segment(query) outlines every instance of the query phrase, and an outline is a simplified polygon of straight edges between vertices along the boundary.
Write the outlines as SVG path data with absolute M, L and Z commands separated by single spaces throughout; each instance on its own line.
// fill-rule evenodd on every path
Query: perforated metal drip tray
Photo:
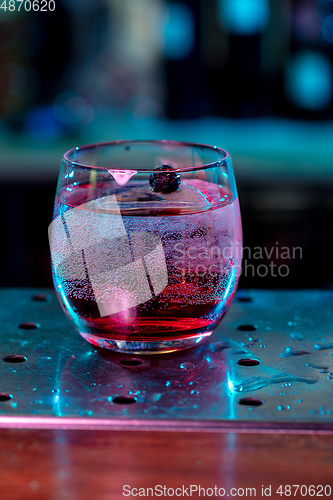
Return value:
M 144 356 L 129 356 L 96 349 L 81 338 L 72 327 L 60 307 L 52 290 L 25 290 L 1 289 L 0 294 L 0 372 L 0 427 L 20 427 L 164 429 L 201 430 L 210 429 L 252 431 L 333 432 L 333 293 L 316 291 L 259 291 L 239 292 L 230 310 L 218 329 L 205 343 L 191 350 L 166 355 Z

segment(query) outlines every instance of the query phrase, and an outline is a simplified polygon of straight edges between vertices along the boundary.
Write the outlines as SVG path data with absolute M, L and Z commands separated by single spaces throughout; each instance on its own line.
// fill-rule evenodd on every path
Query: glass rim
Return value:
M 230 157 L 229 152 L 219 147 L 205 144 L 203 143 L 197 143 L 184 141 L 166 140 L 119 140 L 117 141 L 110 141 L 93 143 L 81 146 L 78 146 L 67 151 L 63 156 L 63 160 L 68 164 L 73 166 L 82 168 L 102 171 L 109 170 L 107 167 L 99 166 L 94 166 L 70 159 L 70 155 L 75 154 L 80 151 L 87 151 L 104 147 L 111 146 L 137 144 L 151 144 L 170 145 L 192 147 L 201 147 L 220 152 L 223 156 L 222 159 L 208 163 L 201 164 L 203 165 L 175 168 L 175 171 L 180 172 L 184 172 L 195 171 L 219 166 L 227 162 Z M 120 171 L 136 171 L 135 167 L 126 167 L 126 169 L 118 168 L 116 169 Z M 156 170 L 151 168 L 149 169 L 140 169 L 139 172 L 153 172 Z

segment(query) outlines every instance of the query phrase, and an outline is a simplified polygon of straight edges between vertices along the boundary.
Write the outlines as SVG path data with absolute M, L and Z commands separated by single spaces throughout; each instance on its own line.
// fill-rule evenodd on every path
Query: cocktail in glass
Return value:
M 53 218 L 49 231 L 53 278 L 59 300 L 67 315 L 81 335 L 94 346 L 119 351 L 145 354 L 169 352 L 195 346 L 213 332 L 227 311 L 232 301 L 240 274 L 242 237 L 239 204 L 230 158 L 226 151 L 212 146 L 166 141 L 118 141 L 75 148 L 64 155 L 57 188 Z

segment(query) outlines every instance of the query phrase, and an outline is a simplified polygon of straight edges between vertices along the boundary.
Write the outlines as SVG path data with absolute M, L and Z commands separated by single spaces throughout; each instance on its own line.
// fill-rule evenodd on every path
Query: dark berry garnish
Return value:
M 170 193 L 174 192 L 178 190 L 181 182 L 180 174 L 176 172 L 174 168 L 168 165 L 163 165 L 155 169 L 155 173 L 151 174 L 149 178 L 149 182 L 152 190 L 155 192 L 165 193 Z

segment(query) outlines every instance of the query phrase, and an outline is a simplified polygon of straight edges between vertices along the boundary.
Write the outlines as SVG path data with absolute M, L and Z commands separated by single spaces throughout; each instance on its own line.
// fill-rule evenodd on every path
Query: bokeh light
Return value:
M 312 110 L 317 110 L 325 108 L 330 102 L 332 97 L 332 66 L 330 60 L 324 55 L 319 53 L 308 51 L 304 51 L 296 55 L 293 60 L 289 62 L 286 74 L 286 90 L 287 94 L 294 104 L 302 108 Z
M 231 33 L 239 35 L 251 35 L 260 32 L 267 27 L 270 16 L 270 9 L 268 0 L 218 0 L 218 9 L 219 19 L 222 25 Z
M 193 49 L 195 41 L 195 27 L 194 18 L 191 10 L 187 5 L 180 3 L 172 3 L 167 5 L 165 17 L 164 32 L 164 53 L 167 58 L 177 60 L 183 59 L 189 56 Z
M 332 44 L 333 44 L 333 14 L 331 14 L 324 19 L 322 27 L 322 34 L 325 40 Z

